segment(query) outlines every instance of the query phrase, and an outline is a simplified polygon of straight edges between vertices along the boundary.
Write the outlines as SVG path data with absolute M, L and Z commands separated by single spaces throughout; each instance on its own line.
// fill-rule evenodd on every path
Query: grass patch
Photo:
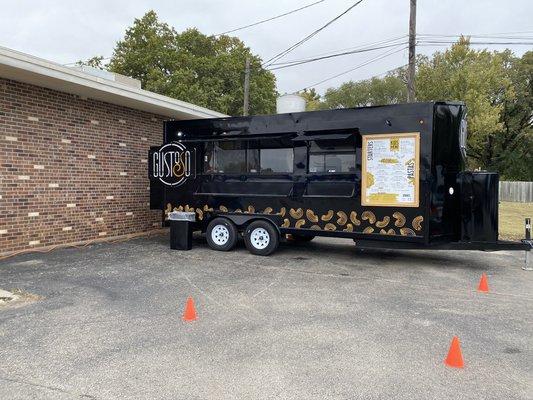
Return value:
M 533 218 L 533 203 L 503 202 L 499 202 L 499 233 L 500 239 L 509 240 L 524 239 L 524 219 L 527 217 Z

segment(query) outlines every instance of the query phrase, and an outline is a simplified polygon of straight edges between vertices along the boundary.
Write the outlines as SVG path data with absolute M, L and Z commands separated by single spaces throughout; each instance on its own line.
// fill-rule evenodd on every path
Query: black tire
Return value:
M 278 230 L 269 222 L 261 220 L 257 220 L 248 225 L 244 233 L 244 240 L 247 248 L 253 255 L 267 256 L 273 253 L 278 247 L 280 239 Z
M 304 242 L 308 242 L 314 239 L 316 237 L 313 235 L 304 235 L 294 234 L 290 234 L 290 238 L 288 240 L 290 241 L 299 243 Z
M 234 224 L 229 220 L 225 218 L 214 218 L 209 224 L 206 231 L 206 237 L 209 247 L 214 250 L 221 251 L 229 251 L 234 248 L 238 238 L 238 231 Z

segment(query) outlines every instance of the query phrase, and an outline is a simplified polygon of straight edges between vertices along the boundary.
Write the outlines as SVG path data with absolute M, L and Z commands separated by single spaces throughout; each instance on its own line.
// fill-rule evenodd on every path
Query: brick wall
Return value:
M 162 140 L 162 117 L 139 111 L 13 81 L 0 78 L 0 255 L 17 250 L 103 238 L 150 230 L 161 225 L 161 212 L 149 210 L 149 182 L 147 176 L 147 154 L 150 146 L 160 144 Z

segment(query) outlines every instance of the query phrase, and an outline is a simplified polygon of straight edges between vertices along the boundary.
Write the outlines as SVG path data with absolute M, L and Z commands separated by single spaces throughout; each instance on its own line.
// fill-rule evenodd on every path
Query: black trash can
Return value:
M 192 247 L 192 226 L 195 221 L 195 212 L 180 212 L 174 211 L 169 214 L 170 232 L 170 248 L 174 250 L 190 250 Z

